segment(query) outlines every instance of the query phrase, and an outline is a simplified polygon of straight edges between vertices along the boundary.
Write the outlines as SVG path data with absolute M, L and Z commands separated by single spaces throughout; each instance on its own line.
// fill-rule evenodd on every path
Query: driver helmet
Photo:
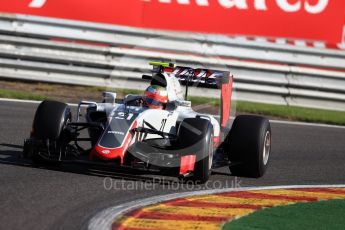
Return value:
M 144 99 L 148 107 L 152 109 L 163 109 L 168 101 L 168 95 L 167 91 L 164 87 L 156 85 L 150 85 L 145 91 L 144 95 Z

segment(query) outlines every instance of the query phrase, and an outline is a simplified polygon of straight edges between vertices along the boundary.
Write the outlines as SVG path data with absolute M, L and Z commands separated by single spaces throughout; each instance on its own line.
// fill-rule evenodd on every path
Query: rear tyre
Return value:
M 38 107 L 35 114 L 33 125 L 33 130 L 31 134 L 31 138 L 33 139 L 51 143 L 59 143 L 68 142 L 68 141 L 64 132 L 65 125 L 71 120 L 71 113 L 70 109 L 67 104 L 55 101 L 50 101 L 46 100 L 41 103 Z M 57 164 L 59 161 L 53 161 L 42 158 L 39 154 L 39 149 L 32 149 L 32 158 L 34 163 L 41 164 Z M 28 151 L 27 146 L 25 151 Z
M 271 130 L 269 121 L 265 118 L 258 116 L 242 115 L 236 117 L 231 130 L 226 140 L 226 151 L 231 162 L 230 166 L 230 170 L 233 175 L 257 178 L 263 176 L 268 166 L 271 147 Z
M 197 118 L 188 118 L 184 119 L 180 126 L 178 134 L 179 138 L 179 143 L 183 153 L 186 155 L 190 155 L 195 154 L 196 156 L 196 163 L 195 161 L 193 176 L 186 178 L 186 181 L 191 181 L 194 183 L 205 183 L 209 178 L 211 171 L 212 162 L 213 156 L 213 127 L 210 121 L 205 119 Z

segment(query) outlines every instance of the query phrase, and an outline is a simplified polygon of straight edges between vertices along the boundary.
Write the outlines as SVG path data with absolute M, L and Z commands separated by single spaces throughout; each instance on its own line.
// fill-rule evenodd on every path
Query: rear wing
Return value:
M 153 67 L 152 73 L 156 74 L 163 73 L 167 73 L 177 77 L 180 83 L 186 86 L 185 98 L 187 99 L 188 93 L 188 87 L 194 87 L 213 88 L 221 90 L 221 118 L 220 122 L 222 127 L 224 128 L 228 126 L 230 116 L 231 108 L 231 101 L 233 81 L 233 76 L 227 71 L 214 70 L 201 68 L 197 68 L 195 69 L 190 67 L 178 66 L 172 63 L 162 62 L 149 62 Z
M 195 69 L 190 67 L 178 66 L 172 63 L 160 62 L 150 62 L 150 65 L 153 65 L 152 73 L 164 73 L 173 74 L 182 84 L 195 87 L 216 88 L 221 88 L 221 84 L 227 84 L 230 80 L 231 77 L 229 72 L 227 71 L 214 70 L 202 68 L 197 68 Z

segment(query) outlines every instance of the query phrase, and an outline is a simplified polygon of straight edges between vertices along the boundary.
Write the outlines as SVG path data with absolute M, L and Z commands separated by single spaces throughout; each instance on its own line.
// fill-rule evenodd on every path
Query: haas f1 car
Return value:
M 265 172 L 268 165 L 271 143 L 271 131 L 269 121 L 263 117 L 247 115 L 237 116 L 231 125 L 230 119 L 231 101 L 233 77 L 229 72 L 206 69 L 196 69 L 188 67 L 177 66 L 171 63 L 157 62 L 150 62 L 153 67 L 152 74 L 142 76 L 143 80 L 148 81 L 149 86 L 143 95 L 126 95 L 123 100 L 116 99 L 116 93 L 104 91 L 102 103 L 81 101 L 78 106 L 76 119 L 72 120 L 71 110 L 67 104 L 60 102 L 45 100 L 38 107 L 33 122 L 30 138 L 25 140 L 24 145 L 23 156 L 31 159 L 38 164 L 56 164 L 66 161 L 87 162 L 93 164 L 105 164 L 113 168 L 126 167 L 187 179 L 194 182 L 205 183 L 209 178 L 212 169 L 218 165 L 227 165 L 234 176 L 261 177 Z M 220 90 L 220 117 L 196 112 L 191 108 L 191 102 L 186 99 L 189 87 L 199 87 L 214 88 Z M 85 117 L 81 120 L 81 109 L 86 110 Z M 89 143 L 90 148 L 81 147 L 85 141 Z M 86 138 L 81 135 L 82 130 L 87 130 Z

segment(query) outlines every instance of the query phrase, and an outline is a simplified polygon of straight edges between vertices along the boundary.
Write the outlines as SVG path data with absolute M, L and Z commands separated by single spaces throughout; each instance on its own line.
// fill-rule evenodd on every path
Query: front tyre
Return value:
M 71 121 L 71 113 L 70 109 L 67 104 L 61 102 L 45 100 L 38 107 L 36 111 L 33 123 L 33 129 L 31 135 L 32 140 L 40 141 L 46 143 L 54 143 L 54 145 L 68 142 L 67 137 L 65 134 L 64 129 L 67 123 Z M 40 155 L 40 148 L 35 148 L 29 149 L 29 146 L 24 146 L 24 154 L 28 154 L 28 152 L 31 152 L 33 162 L 40 165 L 44 164 L 59 163 L 56 161 L 52 161 L 48 159 L 44 158 Z M 47 148 L 49 152 L 49 144 Z
M 211 173 L 211 169 L 213 156 L 214 147 L 213 140 L 213 127 L 210 121 L 205 119 L 199 118 L 188 118 L 184 119 L 180 126 L 178 134 L 179 142 L 181 148 L 184 154 L 189 155 L 196 154 L 196 159 L 194 167 L 193 176 L 185 179 L 188 181 L 192 181 L 194 183 L 204 183 L 208 180 Z
M 230 162 L 231 160 L 230 170 L 233 175 L 251 177 L 257 178 L 263 176 L 267 169 L 271 150 L 271 128 L 268 119 L 258 116 L 246 115 L 242 115 L 236 117 L 229 135 L 226 139 L 226 149 Z

